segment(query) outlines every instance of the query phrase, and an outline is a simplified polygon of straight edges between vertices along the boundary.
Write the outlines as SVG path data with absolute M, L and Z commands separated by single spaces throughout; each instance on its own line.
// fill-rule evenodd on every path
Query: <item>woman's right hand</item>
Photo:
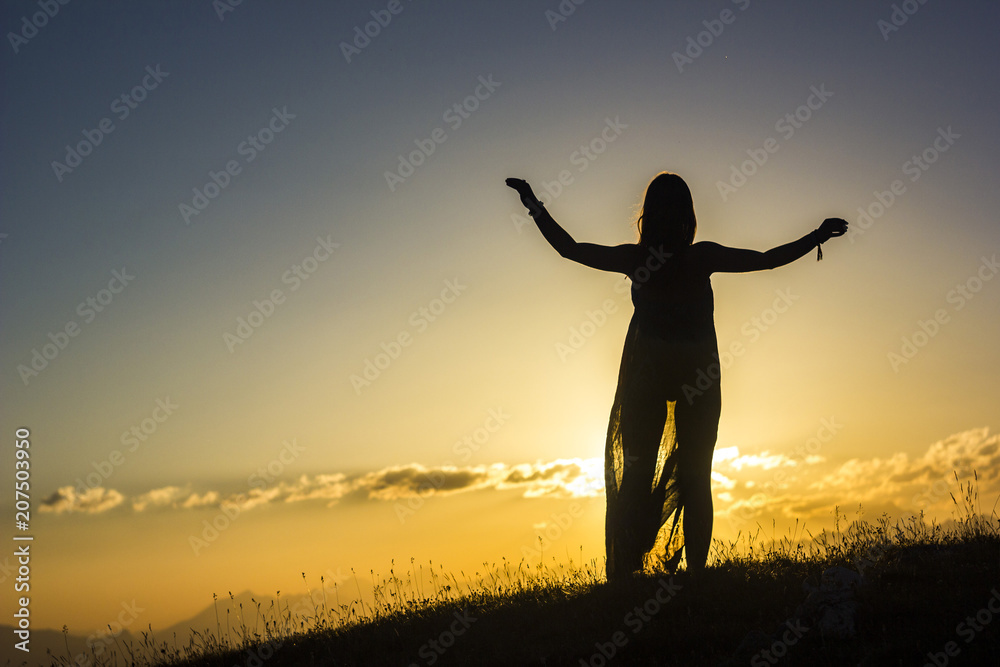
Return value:
M 505 181 L 506 185 L 512 188 L 519 194 L 522 204 L 531 211 L 536 210 L 540 205 L 540 203 L 534 194 L 530 186 L 525 180 L 517 178 L 507 178 Z
M 848 226 L 848 221 L 838 218 L 827 218 L 817 230 L 825 241 L 833 237 L 841 236 L 846 233 Z
M 517 178 L 506 178 L 505 184 L 515 190 L 523 198 L 526 196 L 534 196 L 530 186 L 525 180 Z

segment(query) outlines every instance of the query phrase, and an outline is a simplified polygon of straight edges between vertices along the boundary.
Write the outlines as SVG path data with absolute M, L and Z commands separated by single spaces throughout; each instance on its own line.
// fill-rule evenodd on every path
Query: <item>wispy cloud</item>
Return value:
M 170 486 L 152 490 L 131 499 L 133 511 L 140 512 L 150 508 L 163 507 L 172 507 L 191 508 L 218 504 L 220 499 L 218 492 L 211 491 L 201 494 L 194 493 L 187 489 L 175 486 Z
M 604 491 L 602 460 L 596 459 L 561 459 L 553 461 L 511 465 L 501 463 L 475 466 L 426 466 L 415 463 L 349 476 L 342 473 L 303 475 L 294 480 L 278 482 L 269 487 L 249 484 L 245 490 L 228 493 L 212 490 L 197 492 L 185 487 L 168 486 L 151 490 L 128 499 L 134 513 L 166 508 L 186 509 L 230 503 L 244 510 L 265 504 L 319 501 L 331 506 L 345 499 L 387 501 L 413 497 L 442 496 L 487 489 L 518 492 L 525 497 L 589 497 L 602 495 Z M 116 490 L 97 487 L 80 496 L 70 487 L 63 487 L 41 506 L 42 511 L 57 513 L 70 512 L 94 513 L 109 510 L 125 502 L 126 498 Z
M 60 488 L 49 496 L 43 499 L 39 507 L 40 511 L 58 513 L 71 511 L 92 514 L 100 513 L 116 507 L 125 501 L 125 497 L 116 490 L 99 487 L 88 489 L 79 494 L 71 485 Z
M 738 483 L 726 490 L 728 506 L 721 507 L 717 512 L 737 525 L 762 517 L 780 516 L 803 519 L 828 516 L 835 505 L 845 509 L 861 504 L 868 512 L 878 515 L 884 512 L 897 517 L 924 512 L 930 516 L 945 518 L 950 516 L 954 507 L 951 492 L 958 496 L 956 473 L 965 481 L 977 473 L 981 499 L 994 498 L 1000 493 L 1000 434 L 989 435 L 989 428 L 984 427 L 955 434 L 932 444 L 917 458 L 900 451 L 887 458 L 851 459 L 830 470 L 816 457 L 800 458 L 794 467 L 771 456 L 760 456 L 773 464 L 760 466 L 767 473 Z M 733 457 L 716 468 L 721 472 L 728 472 L 727 465 L 743 457 Z M 992 506 L 992 501 L 982 509 L 988 514 Z
M 923 455 L 914 458 L 901 451 L 887 458 L 853 459 L 832 467 L 819 455 L 761 453 L 741 455 L 737 447 L 718 448 L 714 459 L 713 484 L 718 500 L 716 513 L 741 523 L 764 515 L 806 519 L 828 514 L 834 505 L 846 507 L 859 503 L 876 512 L 886 511 L 897 514 L 926 512 L 948 513 L 956 470 L 965 477 L 977 470 L 983 497 L 1000 491 L 1000 434 L 990 435 L 987 427 L 961 432 L 929 446 Z M 529 463 L 467 466 L 426 466 L 415 463 L 352 475 L 337 473 L 306 475 L 267 486 L 248 484 L 242 491 L 196 490 L 187 487 L 165 486 L 128 498 L 115 489 L 96 488 L 80 493 L 67 485 L 41 502 L 42 512 L 95 514 L 130 505 L 133 512 L 195 509 L 229 503 L 246 510 L 266 504 L 316 502 L 332 506 L 341 502 L 388 501 L 417 497 L 446 496 L 482 490 L 513 491 L 525 498 L 578 498 L 604 495 L 603 460 L 592 458 Z

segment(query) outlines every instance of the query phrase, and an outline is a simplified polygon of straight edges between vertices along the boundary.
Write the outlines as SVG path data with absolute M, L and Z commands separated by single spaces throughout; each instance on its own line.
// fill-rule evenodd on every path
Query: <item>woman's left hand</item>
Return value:
M 845 234 L 848 228 L 848 221 L 838 218 L 827 218 L 818 229 L 819 233 L 825 240 Z

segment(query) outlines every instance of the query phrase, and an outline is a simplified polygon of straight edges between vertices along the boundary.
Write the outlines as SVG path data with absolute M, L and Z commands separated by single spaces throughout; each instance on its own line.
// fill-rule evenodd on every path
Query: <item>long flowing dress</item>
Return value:
M 709 277 L 690 267 L 683 252 L 672 255 L 658 269 L 633 278 L 631 296 L 635 308 L 625 339 L 617 387 L 608 427 L 605 455 L 607 505 L 606 524 L 607 580 L 629 577 L 633 572 L 658 564 L 675 570 L 684 547 L 682 518 L 685 502 L 697 475 L 710 476 L 710 459 L 715 445 L 721 405 L 720 370 L 714 320 L 714 298 Z

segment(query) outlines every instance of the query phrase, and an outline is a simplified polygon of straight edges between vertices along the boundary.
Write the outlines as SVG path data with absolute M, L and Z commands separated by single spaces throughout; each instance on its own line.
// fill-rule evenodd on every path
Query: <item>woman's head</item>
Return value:
M 655 176 L 646 189 L 642 208 L 637 223 L 640 244 L 646 246 L 664 246 L 669 249 L 680 250 L 693 242 L 697 226 L 692 197 L 689 188 L 681 177 L 674 173 L 664 172 Z

